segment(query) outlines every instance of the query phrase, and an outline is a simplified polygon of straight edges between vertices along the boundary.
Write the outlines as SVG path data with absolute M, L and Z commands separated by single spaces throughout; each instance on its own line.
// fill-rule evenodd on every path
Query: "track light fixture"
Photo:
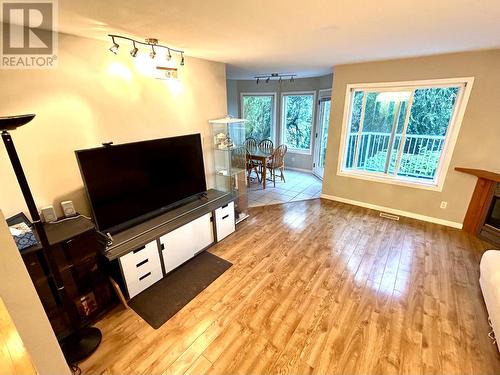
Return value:
M 261 80 L 265 80 L 265 83 L 269 83 L 272 80 L 277 80 L 281 83 L 283 79 L 289 79 L 291 83 L 293 83 L 297 75 L 292 73 L 273 73 L 269 74 L 266 74 L 253 77 L 256 79 L 256 85 L 257 83 L 258 85 Z
M 109 48 L 110 51 L 116 55 L 118 51 L 119 46 L 115 41 L 114 37 L 112 37 L 112 41 L 113 43 L 112 47 Z
M 133 41 L 133 48 L 130 52 L 130 54 L 132 57 L 136 57 L 136 56 L 138 52 L 138 48 L 136 46 L 135 41 Z
M 111 38 L 113 45 L 108 49 L 115 54 L 117 54 L 119 45 L 114 39 L 120 39 L 127 40 L 132 42 L 133 47 L 130 51 L 130 55 L 135 58 L 139 52 L 137 45 L 150 46 L 152 51 L 148 54 L 152 59 L 156 58 L 158 48 L 167 50 L 166 60 L 169 61 L 172 59 L 172 53 L 176 53 L 180 55 L 180 65 L 185 66 L 184 51 L 169 47 L 158 43 L 158 39 L 152 38 L 146 38 L 144 42 L 140 41 L 127 37 L 119 35 L 113 34 L 107 35 Z

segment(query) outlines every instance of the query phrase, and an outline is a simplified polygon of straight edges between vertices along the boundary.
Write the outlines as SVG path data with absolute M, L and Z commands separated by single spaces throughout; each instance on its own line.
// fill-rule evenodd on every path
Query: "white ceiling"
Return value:
M 315 0 L 306 1 L 290 0 L 140 0 L 60 0 L 59 29 L 64 32 L 103 39 L 110 32 L 122 32 L 138 38 L 155 37 L 165 44 L 185 49 L 187 55 L 228 63 L 228 78 L 252 78 L 255 74 L 275 72 L 296 72 L 303 76 L 319 75 L 331 72 L 332 66 L 344 63 L 500 47 L 500 0 Z

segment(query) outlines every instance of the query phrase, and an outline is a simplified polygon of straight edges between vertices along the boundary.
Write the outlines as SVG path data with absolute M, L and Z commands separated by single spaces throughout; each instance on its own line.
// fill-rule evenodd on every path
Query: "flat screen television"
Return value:
M 206 183 L 200 134 L 182 136 L 123 144 L 76 151 L 76 155 L 95 221 L 98 230 L 113 234 L 167 211 L 189 200 L 199 198 L 202 193 L 206 191 Z

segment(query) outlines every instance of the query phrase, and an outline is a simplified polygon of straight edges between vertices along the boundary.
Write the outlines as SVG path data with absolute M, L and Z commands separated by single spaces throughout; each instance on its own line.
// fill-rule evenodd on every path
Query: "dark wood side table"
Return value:
M 63 279 L 65 288 L 79 313 L 82 327 L 90 324 L 110 309 L 118 302 L 108 278 L 102 256 L 106 244 L 97 232 L 92 222 L 84 217 L 80 216 L 50 224 L 44 224 L 48 239 L 51 246 L 50 250 L 53 254 Z M 45 258 L 41 246 L 37 245 L 21 251 L 22 257 L 58 339 L 61 340 L 72 333 L 71 325 L 62 306 Z

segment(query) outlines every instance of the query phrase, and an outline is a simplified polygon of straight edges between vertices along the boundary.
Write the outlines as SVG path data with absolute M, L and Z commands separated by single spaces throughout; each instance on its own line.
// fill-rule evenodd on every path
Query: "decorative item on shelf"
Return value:
M 178 68 L 172 60 L 172 53 L 178 54 L 179 58 L 179 66 L 184 66 L 185 64 L 184 51 L 160 44 L 157 38 L 146 38 L 144 42 L 120 35 L 110 34 L 108 35 L 112 40 L 113 45 L 109 50 L 115 54 L 117 54 L 120 46 L 116 43 L 116 39 L 122 39 L 132 43 L 132 48 L 130 51 L 130 55 L 134 58 L 136 58 L 140 52 L 138 46 L 145 46 L 151 49 L 149 52 L 149 57 L 156 62 L 154 72 L 154 78 L 161 80 L 178 79 L 179 75 Z M 158 58 L 160 50 L 165 50 L 165 55 L 160 55 L 165 57 L 163 61 Z
M 297 74 L 291 73 L 269 73 L 271 74 L 266 74 L 255 76 L 254 77 L 256 80 L 256 84 L 259 84 L 262 80 L 266 83 L 268 83 L 272 80 L 277 80 L 281 83 L 284 79 L 288 79 L 292 84 L 294 82 L 296 77 L 297 77 Z
M 41 210 L 43 221 L 48 223 L 57 221 L 57 216 L 55 212 L 54 208 L 51 204 L 50 206 L 42 207 Z
M 65 217 L 73 217 L 77 215 L 77 213 L 75 209 L 72 201 L 62 201 L 60 204 Z
M 20 251 L 30 247 L 36 245 L 38 242 L 35 236 L 32 228 L 32 224 L 23 212 L 18 214 L 6 220 L 10 231 L 18 248 Z
M 223 150 L 229 150 L 233 148 L 234 148 L 234 144 L 232 143 L 231 139 L 227 134 L 223 133 L 218 133 L 215 137 L 215 144 L 218 149 Z

